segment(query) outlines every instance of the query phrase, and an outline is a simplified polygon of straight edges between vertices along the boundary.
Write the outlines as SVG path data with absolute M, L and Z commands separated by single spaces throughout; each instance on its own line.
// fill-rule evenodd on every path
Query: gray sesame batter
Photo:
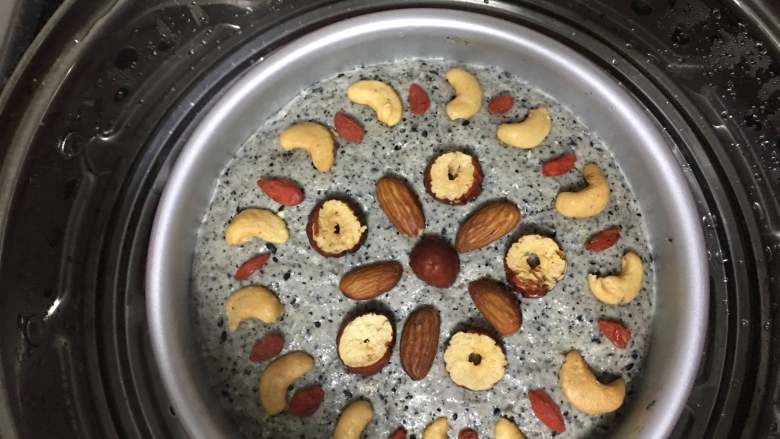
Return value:
M 479 78 L 486 100 L 505 91 L 515 97 L 515 106 L 505 115 L 489 115 L 485 107 L 470 120 L 454 122 L 447 119 L 445 105 L 454 95 L 444 76 L 451 64 L 437 60 L 405 60 L 351 70 L 309 86 L 269 121 L 258 121 L 259 131 L 243 145 L 221 175 L 200 228 L 194 255 L 192 291 L 194 320 L 204 362 L 218 401 L 246 437 L 283 438 L 329 438 L 341 409 L 353 398 L 363 397 L 371 401 L 375 414 L 363 437 L 386 437 L 401 424 L 419 439 L 423 428 L 438 416 L 448 417 L 451 438 L 464 428 L 474 428 L 482 438 L 493 437 L 493 428 L 500 415 L 512 419 L 528 438 L 600 436 L 615 423 L 615 415 L 592 417 L 579 413 L 566 402 L 558 386 L 558 371 L 567 350 L 578 349 L 597 374 L 622 375 L 628 383 L 627 403 L 631 399 L 633 379 L 641 369 L 652 319 L 654 288 L 653 263 L 641 212 L 607 146 L 561 103 L 513 75 L 495 68 L 461 65 Z M 509 361 L 505 377 L 490 391 L 471 392 L 452 383 L 443 365 L 443 352 L 453 332 L 466 326 L 489 327 L 467 295 L 467 283 L 484 276 L 504 281 L 503 256 L 517 234 L 535 232 L 555 237 L 568 261 L 565 278 L 543 299 L 520 299 L 524 321 L 521 332 L 501 340 Z M 408 255 L 415 242 L 398 233 L 380 209 L 373 193 L 376 180 L 387 173 L 405 177 L 420 197 L 426 217 L 426 234 L 440 234 L 453 242 L 459 223 L 479 205 L 495 198 L 506 198 L 518 204 L 522 214 L 519 230 L 485 248 L 461 255 L 461 271 L 451 289 L 433 289 L 415 277 L 408 265 Z M 400 368 L 397 342 L 388 367 L 367 379 L 347 372 L 338 359 L 335 342 L 338 329 L 346 315 L 359 308 L 389 310 L 394 316 L 397 340 L 408 313 L 423 304 L 433 304 L 440 312 L 442 321 L 439 351 L 428 376 L 414 383 Z M 254 342 L 267 333 L 282 333 L 286 341 L 284 351 L 303 350 L 315 357 L 315 368 L 295 384 L 296 389 L 318 383 L 326 390 L 325 400 L 313 417 L 297 418 L 284 414 L 269 418 L 258 403 L 258 379 L 265 364 L 250 363 L 249 354 Z M 315 203 L 331 193 L 352 198 L 366 212 L 368 239 L 358 252 L 339 258 L 324 258 L 310 248 L 305 232 L 306 220 Z M 354 116 L 367 130 L 362 145 L 339 143 L 335 165 L 326 175 L 315 170 L 304 151 L 283 152 L 276 141 L 281 130 L 298 121 L 316 121 L 330 126 L 338 110 Z M 481 196 L 462 207 L 439 203 L 424 191 L 423 171 L 433 155 L 453 148 L 475 153 L 485 174 Z M 345 95 L 349 84 L 360 79 L 379 79 L 392 85 L 405 103 L 409 84 L 419 83 L 431 96 L 431 109 L 423 116 L 415 116 L 405 108 L 403 121 L 392 129 L 379 124 L 371 109 L 350 103 Z M 557 191 L 584 186 L 579 170 L 589 161 L 602 167 L 610 182 L 610 206 L 595 218 L 575 220 L 561 217 L 553 207 Z M 620 256 L 631 248 L 645 261 L 645 282 L 639 297 L 622 307 L 600 304 L 587 289 L 586 274 L 590 272 L 605 274 L 620 271 Z M 223 241 L 226 224 L 240 209 L 259 206 L 279 211 L 290 229 L 290 241 L 276 247 L 258 241 L 232 248 Z M 281 320 L 269 326 L 256 321 L 244 322 L 236 333 L 228 334 L 223 303 L 234 290 L 252 283 L 266 286 L 276 293 L 286 308 Z M 385 259 L 399 260 L 406 268 L 401 282 L 391 291 L 367 303 L 354 302 L 341 294 L 337 286 L 342 275 L 357 265 Z M 494 134 L 498 123 L 522 119 L 529 108 L 546 105 L 552 117 L 552 131 L 542 145 L 530 151 L 501 146 Z M 298 206 L 284 208 L 265 196 L 254 183 L 260 177 L 290 177 L 303 187 L 307 198 Z M 566 432 L 558 436 L 537 420 L 531 410 L 526 391 L 543 389 L 559 404 L 565 418 Z M 633 334 L 627 349 L 616 349 L 599 331 L 595 322 L 603 317 L 623 321 Z M 583 243 L 594 233 L 614 224 L 622 227 L 619 244 L 600 254 L 583 251 Z M 541 176 L 541 162 L 568 152 L 577 153 L 576 169 L 559 178 Z M 238 266 L 248 258 L 268 249 L 275 254 L 268 264 L 246 281 L 238 282 L 232 276 Z

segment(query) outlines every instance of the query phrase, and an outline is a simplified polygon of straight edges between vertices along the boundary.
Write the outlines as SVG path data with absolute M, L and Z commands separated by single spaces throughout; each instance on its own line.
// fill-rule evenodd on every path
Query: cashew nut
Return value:
M 391 127 L 397 125 L 401 120 L 403 107 L 400 98 L 393 88 L 384 82 L 373 80 L 362 80 L 352 84 L 347 91 L 348 99 L 354 103 L 368 106 L 375 111 L 377 119 L 386 125 Z
M 422 435 L 422 439 L 447 439 L 448 435 L 449 425 L 447 421 L 446 417 L 439 417 L 428 425 L 424 430 Z
M 525 439 L 524 435 L 521 432 L 515 424 L 507 419 L 502 417 L 497 422 L 495 426 L 495 430 L 494 439 Z
M 449 102 L 446 107 L 448 117 L 452 120 L 463 119 L 469 119 L 479 111 L 482 105 L 483 95 L 481 87 L 476 77 L 469 72 L 460 68 L 454 68 L 447 71 L 446 78 L 455 91 L 456 97 Z
M 606 304 L 615 305 L 622 305 L 627 303 L 634 299 L 639 293 L 641 289 L 643 281 L 643 264 L 641 258 L 633 252 L 629 251 L 622 256 L 622 269 L 620 274 L 610 276 L 602 277 L 592 274 L 588 274 L 587 278 L 589 289 L 597 299 Z
M 259 385 L 259 396 L 261 405 L 268 415 L 272 416 L 281 413 L 285 408 L 287 404 L 286 400 L 287 398 L 288 387 L 301 377 L 314 368 L 314 360 L 308 353 L 301 351 L 293 351 L 280 356 L 273 360 L 265 369 L 261 375 Z
M 363 431 L 374 416 L 374 412 L 371 403 L 365 400 L 356 400 L 345 407 L 338 419 L 333 435 L 333 439 L 359 439 Z
M 608 384 L 603 384 L 596 378 L 586 362 L 578 352 L 574 351 L 567 353 L 560 371 L 560 385 L 564 395 L 572 406 L 584 413 L 590 415 L 598 415 L 612 412 L 618 409 L 623 403 L 625 396 L 625 383 L 622 377 L 615 380 Z
M 573 218 L 583 218 L 595 216 L 605 209 L 609 200 L 609 188 L 607 180 L 604 174 L 598 166 L 594 164 L 588 164 L 584 166 L 582 173 L 584 178 L 589 186 L 577 192 L 561 192 L 557 195 L 555 205 L 557 211 L 563 216 Z
M 498 126 L 497 133 L 498 139 L 505 144 L 522 149 L 531 149 L 541 144 L 550 132 L 551 128 L 551 120 L 548 112 L 545 107 L 540 107 L 528 110 L 526 118 L 520 122 L 512 123 L 505 123 Z
M 289 238 L 289 233 L 285 221 L 275 213 L 266 209 L 249 208 L 242 211 L 232 218 L 227 227 L 225 234 L 225 240 L 228 245 L 242 245 L 248 242 L 254 238 L 259 238 L 275 244 L 281 244 L 286 242 Z
M 273 293 L 267 289 L 261 286 L 247 286 L 236 291 L 226 300 L 225 304 L 228 321 L 228 327 L 231 333 L 236 331 L 242 322 L 249 319 L 256 319 L 268 324 L 272 323 L 278 319 L 283 313 L 284 307 Z
M 293 125 L 284 130 L 279 137 L 279 141 L 282 148 L 287 151 L 294 149 L 303 149 L 307 151 L 315 168 L 321 172 L 328 172 L 334 164 L 335 145 L 332 134 L 328 128 L 320 124 L 313 122 L 301 122 Z

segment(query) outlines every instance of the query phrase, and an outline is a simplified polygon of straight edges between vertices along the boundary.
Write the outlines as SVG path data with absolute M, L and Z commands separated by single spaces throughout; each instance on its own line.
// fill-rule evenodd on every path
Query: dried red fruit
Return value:
M 544 176 L 553 177 L 564 175 L 574 168 L 576 157 L 574 154 L 567 154 L 546 162 L 542 165 L 542 173 Z
M 565 431 L 564 419 L 561 413 L 559 406 L 548 396 L 546 392 L 539 390 L 528 392 L 528 397 L 530 401 L 532 409 L 536 417 L 544 424 L 555 432 L 560 433 Z
M 430 100 L 428 95 L 424 89 L 419 85 L 415 83 L 410 86 L 407 99 L 410 111 L 416 115 L 422 115 L 427 111 L 430 105 Z
M 492 98 L 489 102 L 487 107 L 490 114 L 500 114 L 504 113 L 508 111 L 512 108 L 513 104 L 513 97 L 510 95 L 500 95 Z
M 436 236 L 431 235 L 424 237 L 415 245 L 410 254 L 409 259 L 409 264 L 416 276 L 421 280 L 429 285 L 439 288 L 447 288 L 453 285 L 457 277 L 460 268 L 459 255 L 446 239 Z
M 348 142 L 357 144 L 362 143 L 364 135 L 364 128 L 354 120 L 354 119 L 342 112 L 337 112 L 334 118 L 334 127 L 338 134 Z
M 277 334 L 268 334 L 255 343 L 251 351 L 249 358 L 251 362 L 258 363 L 266 361 L 274 357 L 280 353 L 284 345 L 284 340 L 282 336 Z
M 458 435 L 458 439 L 478 439 L 478 435 L 477 432 L 472 429 L 465 429 L 460 431 Z
M 290 400 L 289 405 L 287 410 L 289 414 L 293 416 L 304 417 L 311 416 L 318 409 L 324 398 L 325 393 L 321 386 L 315 385 L 310 387 L 297 390 Z
M 294 206 L 301 203 L 304 198 L 303 192 L 297 184 L 291 180 L 287 179 L 261 179 L 256 182 L 264 194 L 278 203 L 287 206 Z
M 595 234 L 585 243 L 584 248 L 589 251 L 594 252 L 598 252 L 603 251 L 613 246 L 620 238 L 620 231 L 618 227 L 611 227 Z
M 630 340 L 631 334 L 630 330 L 624 325 L 618 322 L 607 320 L 599 319 L 597 323 L 602 334 L 609 339 L 612 344 L 621 349 L 626 348 Z
M 234 277 L 237 280 L 245 280 L 265 265 L 270 257 L 270 254 L 266 253 L 262 253 L 264 254 L 259 254 L 249 259 L 242 264 L 235 272 Z
M 387 438 L 390 439 L 406 439 L 406 431 L 404 427 L 399 427 Z

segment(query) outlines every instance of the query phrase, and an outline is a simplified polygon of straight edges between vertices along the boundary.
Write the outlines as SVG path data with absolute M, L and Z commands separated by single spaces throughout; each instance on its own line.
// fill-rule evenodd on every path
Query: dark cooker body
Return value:
M 185 437 L 155 372 L 146 329 L 143 272 L 150 225 L 160 191 L 182 142 L 202 113 L 239 73 L 276 47 L 312 29 L 352 15 L 400 6 L 450 7 L 482 12 L 523 23 L 577 49 L 616 77 L 653 111 L 679 147 L 675 153 L 685 170 L 702 214 L 710 260 L 711 286 L 710 333 L 699 376 L 673 438 L 780 438 L 780 329 L 777 324 L 780 279 L 780 5 L 773 1 L 682 0 L 586 1 L 347 1 L 115 1 L 65 0 L 27 52 L 12 77 L 4 79 L 0 121 L 0 438 L 150 438 Z

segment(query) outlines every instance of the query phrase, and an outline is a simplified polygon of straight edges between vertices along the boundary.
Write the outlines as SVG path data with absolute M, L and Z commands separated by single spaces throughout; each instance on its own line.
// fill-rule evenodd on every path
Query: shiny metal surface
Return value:
M 150 332 L 161 374 L 178 415 L 193 437 L 211 438 L 236 436 L 234 429 L 213 402 L 203 376 L 191 334 L 188 290 L 195 233 L 220 170 L 262 121 L 306 85 L 359 64 L 413 56 L 445 58 L 458 62 L 498 65 L 550 93 L 576 113 L 610 146 L 639 200 L 647 221 L 655 256 L 657 289 L 655 326 L 640 391 L 631 397 L 629 411 L 614 432 L 614 437 L 661 438 L 669 432 L 682 409 L 697 370 L 706 324 L 708 274 L 699 219 L 692 198 L 666 139 L 648 113 L 613 79 L 576 52 L 534 31 L 502 20 L 475 14 L 441 10 L 411 9 L 364 15 L 317 30 L 283 48 L 245 72 L 204 119 L 181 154 L 171 174 L 157 212 L 149 252 L 147 272 L 147 308 L 150 324 Z

